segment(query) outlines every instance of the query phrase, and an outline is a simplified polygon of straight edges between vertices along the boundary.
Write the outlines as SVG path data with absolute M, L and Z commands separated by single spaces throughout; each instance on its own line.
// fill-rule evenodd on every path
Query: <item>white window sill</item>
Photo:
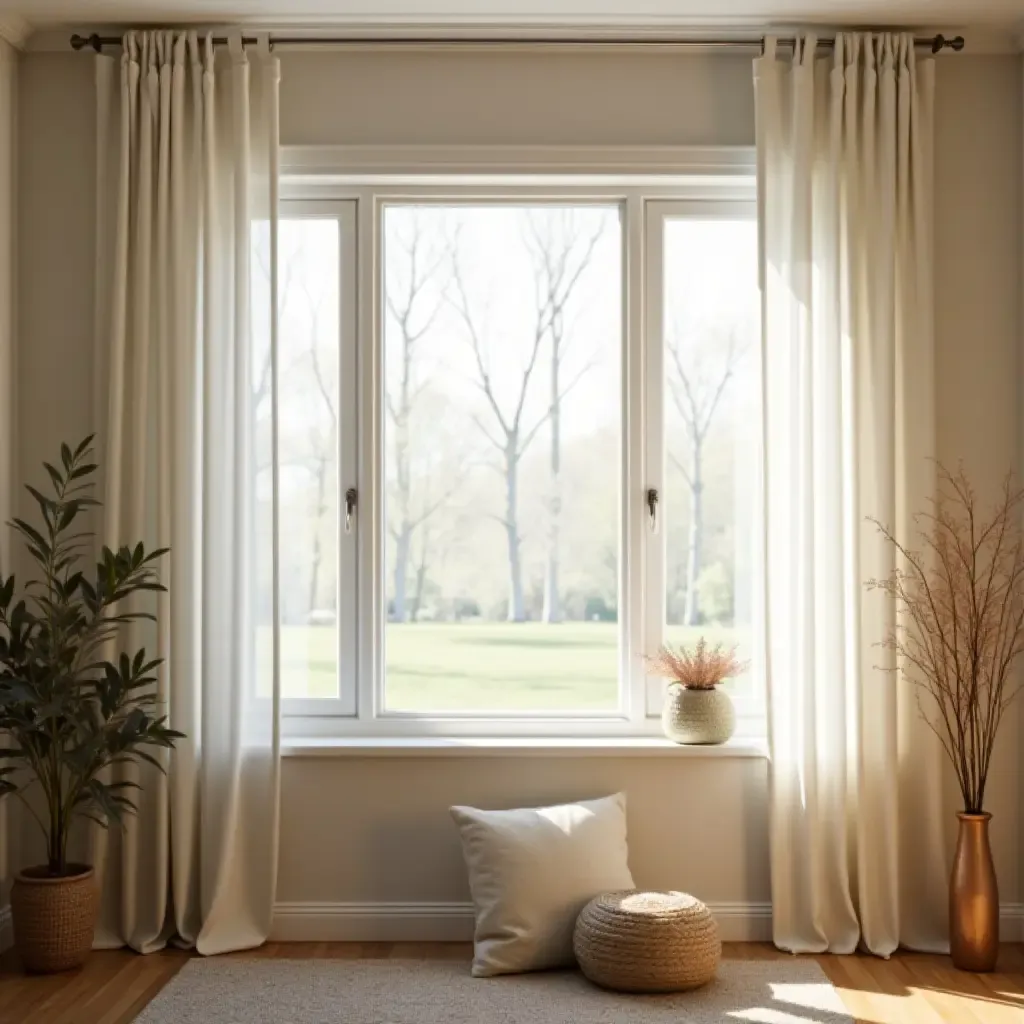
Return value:
M 283 757 L 583 757 L 756 758 L 766 759 L 768 755 L 767 740 L 750 737 L 735 737 L 720 745 L 679 745 L 659 736 L 583 738 L 535 737 L 462 737 L 419 736 L 413 737 L 282 738 L 281 753 Z

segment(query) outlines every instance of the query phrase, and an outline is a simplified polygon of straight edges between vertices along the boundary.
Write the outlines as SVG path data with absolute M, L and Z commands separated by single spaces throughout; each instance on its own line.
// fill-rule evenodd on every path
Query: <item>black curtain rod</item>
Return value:
M 308 45 L 352 45 L 402 46 L 447 45 L 458 44 L 492 46 L 517 45 L 546 46 L 589 46 L 616 45 L 647 46 L 687 46 L 724 48 L 756 44 L 757 40 L 714 38 L 703 39 L 657 38 L 646 37 L 594 38 L 509 38 L 495 37 L 467 38 L 411 37 L 320 37 L 310 36 L 292 37 L 270 35 L 271 45 L 297 46 Z M 104 47 L 121 46 L 121 36 L 104 36 L 94 33 L 88 36 L 74 34 L 69 38 L 72 49 L 79 51 L 89 48 L 100 54 Z M 960 35 L 950 38 L 938 34 L 932 37 L 914 38 L 915 45 L 938 53 L 946 49 L 959 52 L 965 48 L 965 38 Z M 244 45 L 256 45 L 256 37 L 242 36 Z M 225 37 L 213 37 L 214 45 L 226 45 L 228 41 Z M 833 39 L 819 39 L 821 46 L 830 47 L 835 43 Z M 794 38 L 781 38 L 782 45 L 794 45 Z M 759 41 L 763 49 L 764 38 Z

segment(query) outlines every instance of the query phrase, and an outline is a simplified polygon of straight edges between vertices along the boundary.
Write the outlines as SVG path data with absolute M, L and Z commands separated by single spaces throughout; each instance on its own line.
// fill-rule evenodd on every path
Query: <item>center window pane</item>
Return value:
M 387 205 L 384 210 L 385 642 L 385 706 L 388 711 L 461 712 L 613 711 L 620 706 L 618 619 L 620 517 L 622 293 L 620 210 L 617 205 L 430 205 Z

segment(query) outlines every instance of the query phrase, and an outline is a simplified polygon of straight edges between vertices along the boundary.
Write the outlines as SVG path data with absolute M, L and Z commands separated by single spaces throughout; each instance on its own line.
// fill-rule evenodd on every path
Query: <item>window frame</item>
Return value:
M 652 648 L 652 610 L 661 609 L 654 646 L 661 642 L 664 594 L 655 598 L 650 577 L 651 537 L 646 525 L 646 488 L 661 488 L 662 472 L 653 475 L 651 438 L 646 410 L 652 394 L 649 359 L 649 203 L 754 203 L 754 151 L 743 146 L 719 149 L 667 147 L 608 149 L 581 147 L 285 147 L 282 157 L 281 212 L 351 204 L 354 214 L 350 243 L 355 256 L 355 347 L 358 508 L 352 537 L 357 543 L 355 583 L 356 641 L 348 662 L 355 670 L 354 701 L 281 698 L 284 735 L 315 738 L 490 737 L 651 737 L 661 735 L 659 709 L 650 707 L 643 654 Z M 389 203 L 471 204 L 480 203 L 620 204 L 622 228 L 622 447 L 620 496 L 619 615 L 620 710 L 613 712 L 388 712 L 384 707 L 384 473 L 375 471 L 384 459 L 383 360 L 383 211 Z M 760 738 L 765 733 L 763 713 L 741 707 L 738 734 Z
M 646 260 L 645 301 L 645 349 L 647 357 L 647 395 L 644 434 L 647 444 L 645 466 L 646 478 L 662 497 L 666 492 L 667 465 L 664 346 L 664 246 L 666 222 L 673 219 L 740 219 L 757 221 L 756 199 L 651 199 L 645 203 Z M 666 530 L 659 528 L 653 536 L 649 536 L 644 549 L 647 609 L 645 642 L 648 650 L 655 650 L 664 642 L 667 598 L 666 569 L 668 563 Z M 755 682 L 753 695 L 731 695 L 737 715 L 737 732 L 744 735 L 761 735 L 765 733 L 766 695 L 763 679 Z M 649 686 L 646 696 L 649 716 L 659 714 L 662 702 L 653 698 Z M 753 663 L 751 673 L 763 673 L 763 668 Z
M 346 533 L 344 519 L 344 490 L 357 484 L 359 435 L 358 418 L 358 308 L 357 293 L 358 243 L 356 227 L 357 205 L 348 200 L 284 198 L 279 204 L 279 221 L 330 220 L 337 222 L 339 231 L 339 332 L 338 386 L 339 402 L 337 496 L 338 522 L 338 571 L 337 626 L 338 696 L 326 698 L 281 697 L 282 720 L 328 717 L 335 719 L 349 718 L 357 713 L 358 654 L 356 590 L 345 586 L 344 580 L 356 578 L 359 547 L 359 520 L 355 518 L 350 531 Z M 345 657 L 346 649 L 352 652 L 352 658 Z

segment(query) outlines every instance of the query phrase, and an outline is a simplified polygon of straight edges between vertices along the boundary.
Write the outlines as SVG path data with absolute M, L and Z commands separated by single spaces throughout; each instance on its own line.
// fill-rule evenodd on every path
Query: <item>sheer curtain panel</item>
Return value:
M 771 759 L 770 833 L 775 943 L 786 950 L 851 952 L 859 946 L 885 956 L 901 945 L 927 950 L 947 949 L 947 863 L 940 784 L 944 768 L 937 742 L 919 719 L 911 686 L 879 643 L 897 613 L 891 600 L 864 584 L 891 571 L 894 556 L 865 517 L 875 516 L 904 537 L 934 489 L 934 381 L 932 271 L 932 186 L 933 60 L 918 60 L 909 34 L 840 33 L 829 52 L 809 33 L 783 55 L 770 38 L 755 68 L 762 257 L 765 455 L 766 638 Z
M 158 625 L 138 638 L 165 658 L 159 681 L 173 726 L 189 736 L 166 761 L 168 776 L 144 770 L 139 814 L 123 833 L 94 831 L 89 840 L 104 888 L 97 946 L 128 945 L 145 953 L 177 940 L 208 954 L 256 946 L 265 940 L 270 926 L 277 870 L 279 765 L 276 568 L 276 485 L 274 389 L 276 385 L 275 280 L 279 69 L 265 39 L 247 50 L 236 35 L 223 50 L 192 32 L 128 32 L 120 59 L 97 57 L 98 153 L 97 341 L 99 446 L 105 479 L 102 539 L 112 545 L 136 540 L 171 549 L 161 568 L 169 592 L 159 598 Z

